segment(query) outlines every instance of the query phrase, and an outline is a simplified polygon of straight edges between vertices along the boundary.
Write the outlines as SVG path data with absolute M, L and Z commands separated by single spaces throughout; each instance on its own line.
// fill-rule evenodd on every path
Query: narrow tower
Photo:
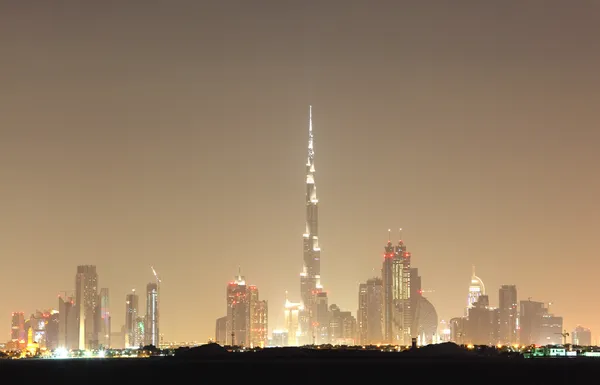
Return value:
M 309 125 L 308 154 L 306 166 L 306 229 L 303 235 L 303 270 L 301 274 L 301 300 L 304 307 L 304 314 L 300 315 L 300 331 L 305 343 L 309 343 L 313 340 L 314 328 L 317 324 L 316 305 L 316 295 L 322 291 L 320 279 L 320 250 L 318 234 L 318 202 L 316 190 L 315 178 L 314 148 L 312 122 L 312 106 L 309 106 Z

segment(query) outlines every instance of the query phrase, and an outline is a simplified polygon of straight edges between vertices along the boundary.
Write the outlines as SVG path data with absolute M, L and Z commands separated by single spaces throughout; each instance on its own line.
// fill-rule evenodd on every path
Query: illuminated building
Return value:
M 309 107 L 309 127 L 308 154 L 306 166 L 306 228 L 303 237 L 303 270 L 300 276 L 301 280 L 300 290 L 303 309 L 299 317 L 301 324 L 299 328 L 301 334 L 299 344 L 309 344 L 315 337 L 314 327 L 319 324 L 317 319 L 315 295 L 322 291 L 320 279 L 320 267 L 321 257 L 318 232 L 318 202 L 316 190 L 315 177 L 314 149 L 312 123 L 312 107 Z
M 24 342 L 26 338 L 25 323 L 25 318 L 23 312 L 12 312 L 11 333 L 11 342 Z
M 268 306 L 267 301 L 263 301 L 259 300 L 259 295 L 258 288 L 251 284 L 249 287 L 250 335 L 250 347 L 266 347 L 268 338 L 267 336 L 268 330 Z
M 135 326 L 135 343 L 137 347 L 142 347 L 144 346 L 145 338 L 145 318 L 141 316 L 136 317 Z
M 97 319 L 96 313 L 98 304 L 98 276 L 96 270 L 96 266 L 90 265 L 77 266 L 76 285 L 76 299 L 75 304 L 77 307 L 77 314 L 79 326 L 79 348 L 83 350 L 96 348 L 98 344 L 98 337 L 97 333 L 98 329 L 96 325 Z
M 314 318 L 316 322 L 313 321 L 313 327 L 314 343 L 318 345 L 326 344 L 330 342 L 329 333 L 329 319 L 330 315 L 329 313 L 328 298 L 327 293 L 322 291 L 316 293 L 314 297 L 315 302 L 314 306 L 316 313 Z
M 363 345 L 372 344 L 380 344 L 383 340 L 383 314 L 382 310 L 383 300 L 383 281 L 379 278 L 373 278 L 364 283 L 360 284 L 359 289 L 359 308 L 357 313 L 358 343 Z
M 420 345 L 425 345 L 438 342 L 438 317 L 435 308 L 428 299 L 420 295 L 417 300 L 413 310 L 414 322 L 413 321 L 414 328 L 412 335 L 417 337 Z
M 577 326 L 571 334 L 572 340 L 572 344 L 578 346 L 591 346 L 592 344 L 591 330 L 587 328 L 581 326 Z
M 158 283 L 148 283 L 146 289 L 146 315 L 145 338 L 145 345 L 151 345 L 158 347 L 160 342 L 158 332 Z
M 44 313 L 44 317 L 46 320 L 46 348 L 51 351 L 58 349 L 59 339 L 59 331 L 60 315 L 57 310 L 52 310 Z
M 215 338 L 215 342 L 223 346 L 227 344 L 227 331 L 228 329 L 227 324 L 228 318 L 229 317 L 225 316 L 217 319 L 216 324 Z
M 285 332 L 287 332 L 288 337 L 287 346 L 298 346 L 299 344 L 298 338 L 300 337 L 301 333 L 299 322 L 299 317 L 300 313 L 304 310 L 302 303 L 293 303 L 286 299 L 284 314 L 285 324 Z
M 263 347 L 267 345 L 268 321 L 268 302 L 259 300 L 259 292 L 257 287 L 253 285 L 247 285 L 245 277 L 241 276 L 241 270 L 233 281 L 229 282 L 226 289 L 227 311 L 227 316 L 217 319 L 215 338 L 217 343 L 224 345 L 254 347 Z
M 60 295 L 58 299 L 59 305 L 58 309 L 59 313 L 58 348 L 69 350 L 75 350 L 79 348 L 79 326 L 77 318 L 77 308 L 75 305 L 75 301 L 72 296 L 68 296 L 65 292 L 64 295 Z
M 274 330 L 272 333 L 272 338 L 271 338 L 269 346 L 274 347 L 283 347 L 288 346 L 288 342 L 289 338 L 288 336 L 288 332 L 283 330 Z
M 133 289 L 131 294 L 127 294 L 126 299 L 125 334 L 125 348 L 135 348 L 139 346 L 139 339 L 137 335 L 138 331 L 138 328 L 136 323 L 138 318 L 138 306 L 139 298 Z
M 394 287 L 393 266 L 395 254 L 391 239 L 389 239 L 384 249 L 385 250 L 382 271 L 383 299 L 382 303 L 383 319 L 383 335 L 384 343 L 394 343 L 394 316 L 395 312 L 394 295 Z
M 230 282 L 227 287 L 227 301 L 228 333 L 228 345 L 237 346 L 250 346 L 250 320 L 249 291 L 245 279 L 239 272 L 234 281 Z
M 518 342 L 517 335 L 518 301 L 517 300 L 517 290 L 515 285 L 502 285 L 499 291 L 499 320 L 500 324 L 499 335 L 499 343 L 503 345 L 512 345 Z
M 411 329 L 413 321 L 413 313 L 411 307 L 411 300 L 410 296 L 411 292 L 411 253 L 406 251 L 406 247 L 401 238 L 396 247 L 392 264 L 393 268 L 393 297 L 395 306 L 394 311 L 395 343 L 406 345 L 411 344 Z
M 99 343 L 100 347 L 108 348 L 111 347 L 111 317 L 110 313 L 109 292 L 108 288 L 102 288 L 100 291 L 98 305 L 99 303 L 99 307 L 98 314 L 100 319 L 98 320 L 99 330 L 98 332 L 99 336 Z
M 330 314 L 329 333 L 330 343 L 334 345 L 349 345 L 351 346 L 356 344 L 356 320 L 349 311 L 341 311 L 337 305 L 333 304 L 330 307 Z
M 391 241 L 391 237 L 388 237 L 388 241 L 385 247 L 384 260 L 382 268 L 383 298 L 383 338 L 385 343 L 410 345 L 412 335 L 411 330 L 413 322 L 413 313 L 411 310 L 411 254 L 406 251 L 406 247 L 402 240 L 399 240 L 398 244 L 395 248 Z
M 551 334 L 551 341 L 547 340 L 543 328 L 544 322 L 543 317 L 548 315 L 548 313 L 544 303 L 530 300 L 520 300 L 519 323 L 519 343 L 522 345 L 539 345 L 543 346 L 549 343 L 562 343 L 562 339 L 560 335 L 556 336 Z M 561 318 L 559 327 L 555 327 L 552 333 L 562 333 L 562 320 Z M 547 321 L 545 329 L 549 329 L 551 327 Z M 549 319 L 548 321 L 553 321 Z
M 483 282 L 480 278 L 476 276 L 475 271 L 475 267 L 473 266 L 472 274 L 470 282 L 467 303 L 467 307 L 465 312 L 465 316 L 468 312 L 468 309 L 472 307 L 474 303 L 478 300 L 479 296 L 486 294 L 485 289 Z
M 535 341 L 536 345 L 562 345 L 566 342 L 562 335 L 563 331 L 563 318 L 550 313 L 549 312 L 548 308 L 544 308 L 544 311 L 542 315 L 539 330 L 539 334 L 537 340 Z
M 438 329 L 439 341 L 443 343 L 446 342 L 450 342 L 451 340 L 451 333 L 450 324 L 444 320 L 441 320 L 439 324 Z

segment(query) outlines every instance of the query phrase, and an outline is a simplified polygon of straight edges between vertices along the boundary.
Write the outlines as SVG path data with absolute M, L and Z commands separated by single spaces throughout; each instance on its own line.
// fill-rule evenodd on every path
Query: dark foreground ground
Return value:
M 600 360 L 583 358 L 523 359 L 489 358 L 482 357 L 466 358 L 420 358 L 398 357 L 384 358 L 346 357 L 342 358 L 328 357 L 323 359 L 284 357 L 264 357 L 256 358 L 246 355 L 238 357 L 206 358 L 190 358 L 162 357 L 143 359 L 0 360 L 0 379 L 3 384 L 25 384 L 29 383 L 70 385 L 101 384 L 280 384 L 300 384 L 305 385 L 326 384 L 330 385 L 345 384 L 495 384 L 585 384 L 600 383 Z

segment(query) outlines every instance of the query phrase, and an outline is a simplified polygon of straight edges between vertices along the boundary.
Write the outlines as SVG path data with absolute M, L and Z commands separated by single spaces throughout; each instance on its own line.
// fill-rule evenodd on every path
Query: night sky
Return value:
M 463 315 L 472 265 L 485 283 L 492 305 L 497 305 L 500 284 L 517 284 L 519 298 L 553 302 L 552 312 L 563 315 L 568 331 L 580 324 L 600 333 L 597 234 L 600 227 L 600 129 L 600 2 L 589 0 L 422 1 L 378 0 L 62 1 L 0 1 L 0 272 L 0 341 L 9 339 L 10 312 L 57 308 L 57 292 L 74 289 L 77 264 L 96 264 L 101 287 L 110 288 L 113 332 L 124 324 L 125 296 L 133 287 L 142 292 L 152 279 L 151 264 L 162 277 L 161 328 L 165 341 L 206 340 L 214 335 L 215 319 L 226 314 L 225 289 L 240 265 L 248 282 L 258 286 L 261 298 L 269 301 L 270 330 L 282 325 L 285 292 L 298 301 L 305 213 L 305 172 L 309 104 L 313 105 L 323 284 L 332 302 L 356 314 L 359 282 L 379 274 L 389 227 L 396 242 L 399 226 L 426 288 L 441 320 Z

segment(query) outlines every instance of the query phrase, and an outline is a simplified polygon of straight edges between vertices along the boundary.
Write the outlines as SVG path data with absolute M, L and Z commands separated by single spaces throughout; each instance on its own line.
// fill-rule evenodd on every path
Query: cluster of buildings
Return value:
M 438 341 L 437 330 L 438 317 L 435 308 L 423 295 L 420 276 L 417 268 L 411 266 L 411 255 L 401 237 L 396 246 L 392 244 L 390 236 L 385 247 L 384 259 L 381 272 L 381 277 L 374 277 L 359 285 L 358 310 L 357 314 L 358 326 L 358 343 L 365 345 L 381 344 L 402 345 L 406 346 L 412 344 L 413 338 L 420 346 Z
M 216 342 L 226 345 L 259 346 L 297 346 L 314 344 L 355 345 L 410 345 L 414 342 L 420 345 L 449 341 L 462 344 L 485 345 L 534 345 L 563 344 L 566 340 L 562 317 L 553 315 L 544 303 L 529 300 L 518 302 L 516 285 L 503 285 L 499 291 L 499 307 L 491 307 L 483 282 L 473 271 L 464 316 L 441 322 L 439 326 L 437 313 L 433 305 L 422 293 L 420 272 L 410 264 L 412 256 L 401 238 L 395 246 L 389 236 L 383 257 L 381 276 L 372 278 L 359 285 L 357 317 L 349 311 L 343 311 L 335 304 L 329 305 L 329 299 L 320 279 L 321 250 L 319 237 L 318 202 L 315 180 L 314 144 L 312 120 L 312 109 L 309 109 L 308 155 L 306 165 L 306 229 L 303 235 L 303 269 L 300 275 L 300 301 L 291 301 L 286 297 L 283 328 L 272 331 L 271 339 L 267 339 L 267 303 L 258 299 L 258 288 L 246 285 L 244 277 L 239 276 L 227 286 L 227 315 L 216 321 Z M 580 345 L 591 344 L 590 330 L 581 328 L 573 332 L 573 341 Z
M 274 331 L 270 344 L 276 346 L 297 346 L 313 344 L 354 344 L 356 336 L 356 320 L 348 311 L 343 311 L 335 304 L 329 305 L 328 296 L 321 283 L 320 265 L 321 261 L 321 250 L 319 242 L 318 211 L 318 201 L 315 180 L 314 141 L 312 125 L 312 108 L 309 112 L 309 126 L 308 153 L 306 167 L 306 229 L 303 235 L 303 269 L 300 275 L 300 301 L 290 301 L 287 297 L 284 306 L 284 329 Z M 246 282 L 239 275 L 234 283 L 230 283 L 227 289 L 227 316 L 217 320 L 216 335 L 216 342 L 228 345 L 259 346 L 267 343 L 266 333 L 268 329 L 266 311 L 268 305 L 256 305 L 265 309 L 264 322 L 255 331 L 253 318 L 245 314 L 260 314 L 261 310 L 253 311 L 249 300 L 244 299 L 240 301 L 231 299 L 231 291 L 246 293 L 249 289 L 237 282 Z M 249 334 L 241 328 L 249 326 L 251 330 Z M 244 320 L 242 326 L 237 326 L 240 318 Z M 240 294 L 239 297 L 246 298 L 247 294 Z M 252 337 L 257 334 L 261 337 Z
M 89 265 L 77 266 L 74 291 L 60 293 L 58 299 L 58 310 L 54 309 L 36 312 L 26 319 L 24 312 L 12 312 L 11 339 L 6 345 L 6 350 L 35 351 L 54 351 L 58 349 L 69 351 L 80 350 L 98 350 L 112 348 L 136 348 L 146 345 L 159 346 L 159 300 L 160 280 L 154 271 L 156 282 L 147 283 L 146 292 L 146 311 L 143 317 L 138 309 L 139 297 L 135 292 L 126 296 L 126 322 L 119 332 L 112 332 L 110 306 L 108 288 L 99 288 L 97 266 Z
M 498 292 L 498 307 L 492 307 L 483 282 L 476 274 L 473 268 L 467 303 L 464 316 L 450 319 L 444 334 L 445 338 L 454 342 L 462 344 L 483 345 L 536 345 L 540 346 L 553 345 L 562 345 L 569 342 L 568 338 L 570 335 L 572 344 L 580 346 L 590 346 L 592 342 L 590 330 L 579 326 L 571 333 L 565 332 L 563 328 L 563 318 L 552 313 L 550 309 L 550 304 L 534 301 L 530 299 L 518 301 L 516 285 L 502 285 Z
M 266 300 L 259 300 L 259 292 L 257 287 L 253 285 L 247 285 L 245 278 L 239 273 L 235 280 L 229 283 L 227 287 L 227 315 L 218 319 L 216 325 L 216 342 L 223 345 L 255 347 L 263 347 L 267 346 L 268 319 L 268 304 Z

